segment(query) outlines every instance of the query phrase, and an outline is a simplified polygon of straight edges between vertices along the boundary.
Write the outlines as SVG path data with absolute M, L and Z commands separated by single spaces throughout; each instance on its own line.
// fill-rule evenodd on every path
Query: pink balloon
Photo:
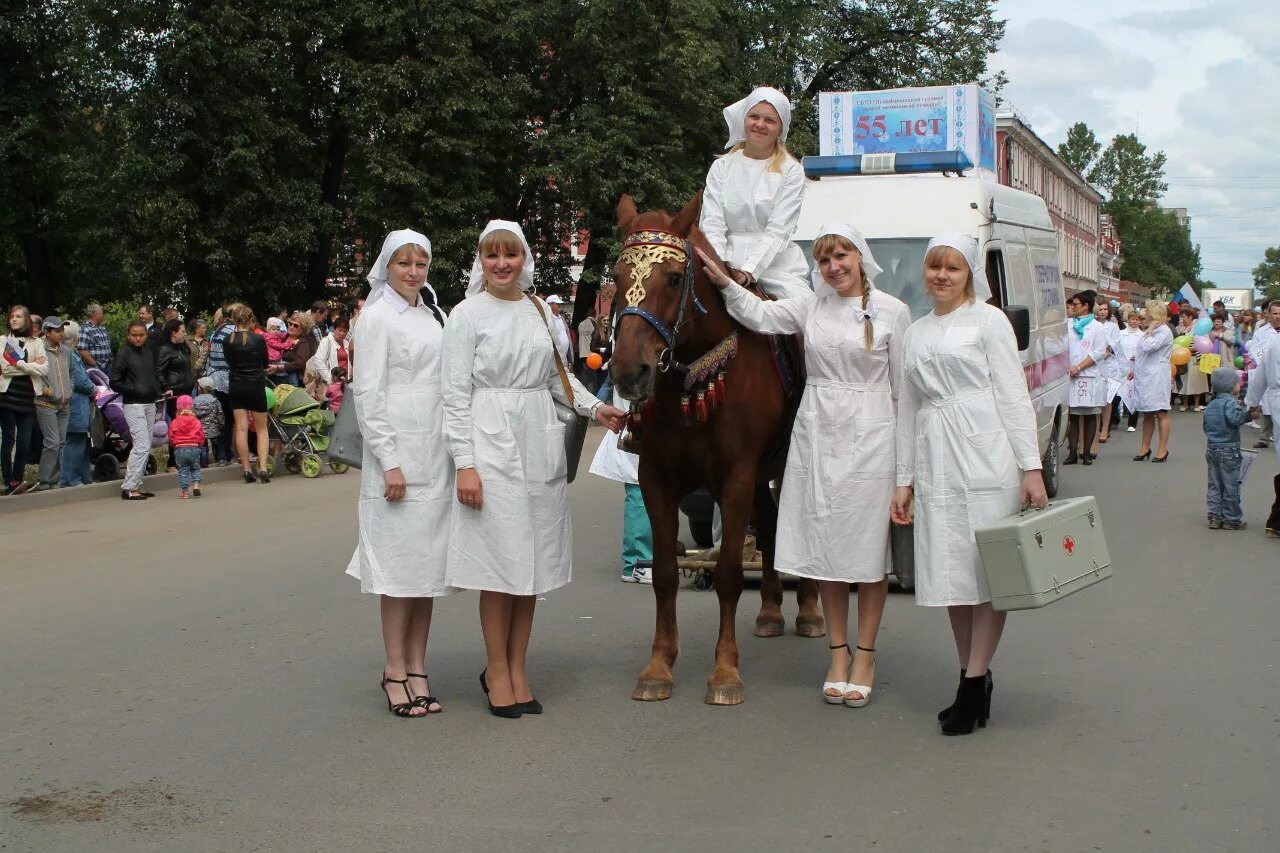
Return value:
M 1215 348 L 1213 340 L 1206 335 L 1196 335 L 1193 340 L 1193 350 L 1200 354 L 1204 354 L 1213 352 Z

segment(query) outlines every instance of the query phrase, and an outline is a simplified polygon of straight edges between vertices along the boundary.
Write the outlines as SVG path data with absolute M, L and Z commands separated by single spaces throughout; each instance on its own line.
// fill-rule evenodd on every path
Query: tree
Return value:
M 1174 293 L 1185 283 L 1198 283 L 1201 265 L 1199 246 L 1191 243 L 1188 231 L 1179 224 L 1173 214 L 1148 204 L 1122 203 L 1108 203 L 1108 212 L 1114 216 L 1117 229 L 1122 241 L 1122 277 Z
M 1263 299 L 1268 300 L 1280 299 L 1280 246 L 1265 248 L 1263 261 L 1256 266 L 1252 271 L 1254 286 L 1262 291 Z
M 1058 145 L 1057 154 L 1061 159 L 1082 176 L 1089 174 L 1090 168 L 1097 158 L 1102 146 L 1091 129 L 1083 122 L 1077 122 L 1069 128 L 1065 142 Z
M 1164 181 L 1165 153 L 1160 151 L 1148 156 L 1146 146 L 1140 142 L 1135 134 L 1120 134 L 1115 137 L 1088 173 L 1088 180 L 1102 189 L 1111 203 L 1155 204 L 1167 191 L 1168 187 Z

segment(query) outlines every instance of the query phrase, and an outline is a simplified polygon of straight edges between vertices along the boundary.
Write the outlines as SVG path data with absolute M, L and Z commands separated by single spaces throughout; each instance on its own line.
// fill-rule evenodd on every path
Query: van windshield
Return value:
M 875 281 L 876 287 L 902 300 L 910 308 L 912 320 L 917 319 L 931 311 L 933 307 L 932 301 L 923 285 L 923 263 L 928 241 L 923 238 L 895 239 L 869 239 L 868 243 L 877 263 L 884 271 Z M 812 241 L 794 241 L 804 252 L 811 269 L 813 268 Z

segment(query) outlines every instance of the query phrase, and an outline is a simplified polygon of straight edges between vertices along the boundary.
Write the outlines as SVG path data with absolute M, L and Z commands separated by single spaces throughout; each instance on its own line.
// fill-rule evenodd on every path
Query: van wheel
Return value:
M 1056 428 L 1042 459 L 1042 474 L 1048 498 L 1055 498 L 1058 492 L 1059 472 L 1059 440 Z

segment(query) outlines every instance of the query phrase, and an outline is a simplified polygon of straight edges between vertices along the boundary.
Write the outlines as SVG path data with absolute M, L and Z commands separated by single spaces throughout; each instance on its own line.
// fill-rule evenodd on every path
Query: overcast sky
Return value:
M 1105 144 L 1116 133 L 1136 132 L 1149 149 L 1166 151 L 1168 192 L 1162 206 L 1189 208 L 1193 240 L 1202 246 L 1203 277 L 1223 287 L 1247 287 L 1265 246 L 1280 245 L 1280 3 L 1270 0 L 1077 0 L 1001 0 L 998 13 L 1008 21 L 1005 41 L 991 67 L 1004 69 L 1011 79 L 1002 96 L 1055 148 L 1073 122 L 1084 120 Z

